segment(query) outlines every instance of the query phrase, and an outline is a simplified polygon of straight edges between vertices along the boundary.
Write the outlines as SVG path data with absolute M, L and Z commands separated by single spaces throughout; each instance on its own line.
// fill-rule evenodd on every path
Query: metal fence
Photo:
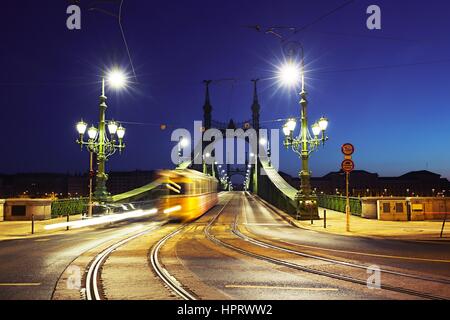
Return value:
M 88 198 L 78 198 L 76 199 L 64 199 L 56 200 L 52 202 L 51 210 L 51 214 L 52 218 L 69 215 L 75 215 L 84 213 L 88 212 L 87 211 Z
M 346 201 L 346 197 L 339 196 L 325 195 L 318 195 L 318 203 L 319 207 L 345 213 Z M 352 215 L 361 216 L 362 214 L 362 210 L 361 199 L 352 197 L 350 200 L 350 211 Z

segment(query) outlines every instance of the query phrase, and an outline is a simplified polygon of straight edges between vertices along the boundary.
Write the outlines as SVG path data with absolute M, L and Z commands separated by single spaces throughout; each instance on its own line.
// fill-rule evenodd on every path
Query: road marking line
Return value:
M 42 284 L 40 283 L 0 283 L 0 286 L 39 286 Z
M 37 239 L 33 241 L 37 242 L 43 242 L 51 240 L 49 239 Z
M 269 286 L 249 285 L 227 285 L 224 287 L 228 288 L 232 288 L 253 289 L 267 289 L 288 290 L 300 290 L 319 291 L 339 291 L 339 289 L 335 288 L 324 288 L 304 287 L 289 287 Z
M 269 223 L 243 223 L 244 225 L 253 226 L 271 226 L 286 227 L 286 225 L 285 224 Z
M 416 257 L 394 256 L 390 255 L 376 254 L 360 252 L 342 250 L 325 248 L 305 245 L 290 242 L 286 241 L 282 241 L 280 242 L 295 246 L 325 251 L 344 253 L 351 254 L 359 255 L 376 257 L 403 260 L 421 261 L 432 262 L 446 263 L 450 263 L 450 260 L 432 259 L 422 258 Z

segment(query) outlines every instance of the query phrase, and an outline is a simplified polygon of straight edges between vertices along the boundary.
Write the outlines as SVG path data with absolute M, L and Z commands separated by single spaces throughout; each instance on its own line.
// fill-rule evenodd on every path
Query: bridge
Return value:
M 313 193 L 304 195 L 283 179 L 276 167 L 267 144 L 260 144 L 260 107 L 257 87 L 258 81 L 253 79 L 253 98 L 250 120 L 221 122 L 212 118 L 212 104 L 209 89 L 210 81 L 205 81 L 203 136 L 213 129 L 231 139 L 243 139 L 246 144 L 256 143 L 246 154 L 242 164 L 221 163 L 214 150 L 205 152 L 204 138 L 185 161 L 181 161 L 175 168 L 161 171 L 154 180 L 141 187 L 108 197 L 99 207 L 111 210 L 107 214 L 88 218 L 57 218 L 49 224 L 37 224 L 35 233 L 34 215 L 32 219 L 32 235 L 9 241 L 0 241 L 0 256 L 5 263 L 0 266 L 0 299 L 62 299 L 66 300 L 181 299 L 186 300 L 263 299 L 267 300 L 286 299 L 450 299 L 450 268 L 450 250 L 445 242 L 436 243 L 440 221 L 421 223 L 419 231 L 406 228 L 398 222 L 358 221 L 358 231 L 379 232 L 386 238 L 395 231 L 408 240 L 414 231 L 414 241 L 397 241 L 390 239 L 379 239 L 380 234 L 370 237 L 346 233 L 341 213 L 346 205 L 340 197 L 321 197 Z M 363 203 L 361 199 L 350 199 L 351 212 L 362 214 L 362 207 L 383 208 L 383 215 L 398 218 L 405 205 L 412 207 L 414 216 L 420 216 L 417 200 L 384 199 Z M 330 210 L 331 222 L 326 229 L 302 220 L 317 220 L 319 215 L 305 209 L 319 205 Z M 244 179 L 244 192 L 234 192 L 230 178 L 237 175 Z M 257 135 L 228 136 L 227 132 L 252 131 Z M 23 200 L 17 199 L 18 207 L 23 209 Z M 301 179 L 309 175 L 302 170 Z M 20 230 L 13 230 L 16 237 Z
M 238 165 L 226 164 L 212 160 L 210 164 L 206 164 L 204 150 L 206 142 L 202 142 L 201 152 L 192 152 L 190 159 L 182 162 L 177 166 L 176 170 L 192 169 L 217 178 L 220 183 L 220 190 L 231 190 L 232 186 L 230 177 L 239 175 L 245 178 L 244 189 L 260 197 L 274 206 L 298 219 L 306 220 L 311 219 L 311 214 L 302 213 L 299 206 L 298 191 L 285 180 L 272 165 L 265 146 L 256 143 L 256 153 L 246 152 L 245 163 Z M 205 98 L 203 108 L 204 117 L 202 131 L 205 132 L 209 129 L 218 129 L 226 138 L 227 130 L 241 129 L 245 131 L 253 129 L 259 134 L 260 124 L 260 114 L 261 108 L 258 95 L 258 79 L 253 79 L 253 99 L 250 107 L 251 115 L 251 120 L 237 121 L 231 119 L 227 122 L 223 122 L 213 119 L 212 114 L 213 108 L 210 93 L 211 80 L 204 81 L 205 87 Z M 125 203 L 151 199 L 155 190 L 164 182 L 160 178 L 142 187 L 110 197 L 113 203 Z M 195 164 L 195 159 L 202 159 L 202 164 Z M 259 141 L 259 136 L 256 136 L 256 141 Z M 318 215 L 313 215 L 316 220 Z M 248 144 L 248 136 L 245 140 Z M 214 157 L 214 151 L 211 156 Z

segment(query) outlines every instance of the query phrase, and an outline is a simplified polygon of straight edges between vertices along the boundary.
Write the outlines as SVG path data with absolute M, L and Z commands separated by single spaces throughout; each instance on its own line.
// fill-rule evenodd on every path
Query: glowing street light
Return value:
M 297 87 L 300 82 L 302 77 L 301 76 L 301 72 L 299 67 L 296 63 L 292 61 L 288 61 L 278 68 L 277 77 L 279 81 L 283 86 L 292 87 Z
M 127 78 L 124 72 L 119 69 L 116 68 L 111 71 L 107 74 L 107 79 L 108 83 L 112 88 L 116 89 L 120 89 L 126 86 L 127 82 Z
M 97 156 L 97 162 L 98 168 L 96 178 L 96 183 L 94 195 L 97 201 L 101 203 L 107 202 L 110 195 L 106 188 L 106 182 L 108 177 L 105 171 L 106 160 L 117 151 L 121 152 L 125 147 L 123 140 L 125 133 L 125 128 L 119 123 L 115 121 L 108 121 L 105 116 L 107 107 L 106 102 L 107 98 L 105 94 L 105 84 L 107 80 L 109 86 L 115 89 L 119 89 L 126 86 L 127 79 L 124 73 L 118 69 L 114 69 L 102 77 L 102 86 L 99 105 L 100 113 L 98 128 L 94 126 L 87 128 L 87 125 L 82 119 L 76 126 L 79 136 L 77 142 L 81 147 L 85 146 L 90 153 L 91 158 L 90 161 L 90 204 L 92 203 L 92 186 L 93 166 L 92 162 L 94 152 Z M 85 142 L 84 137 L 86 131 L 89 139 Z M 88 215 L 92 215 L 91 204 Z M 109 131 L 109 137 L 107 133 Z
M 181 164 L 182 160 L 183 151 L 182 149 L 188 146 L 190 142 L 190 140 L 188 138 L 184 137 L 180 137 L 180 139 L 178 143 L 178 150 L 179 164 Z
M 290 148 L 300 156 L 302 165 L 302 169 L 300 173 L 301 186 L 296 195 L 297 209 L 297 219 L 318 219 L 317 197 L 311 189 L 310 181 L 309 160 L 310 153 L 317 150 L 319 146 L 325 143 L 328 138 L 325 133 L 328 127 L 328 120 L 323 117 L 321 118 L 311 126 L 312 136 L 309 129 L 307 114 L 307 105 L 308 107 L 307 94 L 305 88 L 305 66 L 304 51 L 301 43 L 292 42 L 300 47 L 301 61 L 299 66 L 290 56 L 287 63 L 278 68 L 278 78 L 280 83 L 291 88 L 296 88 L 301 82 L 300 101 L 300 132 L 298 136 L 294 134 L 297 124 L 296 119 L 292 118 L 287 120 L 282 129 L 285 136 L 284 145 L 288 148 Z

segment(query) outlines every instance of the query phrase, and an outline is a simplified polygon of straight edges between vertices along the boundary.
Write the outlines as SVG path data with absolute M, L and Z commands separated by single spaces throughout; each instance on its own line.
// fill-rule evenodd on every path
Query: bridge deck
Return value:
M 263 160 L 261 159 L 260 161 L 262 165 L 262 167 L 266 173 L 271 182 L 273 183 L 276 188 L 280 190 L 283 194 L 292 200 L 295 200 L 295 197 L 297 193 L 297 189 L 296 189 L 283 179 L 276 169 L 274 167 L 270 166 L 267 160 Z

